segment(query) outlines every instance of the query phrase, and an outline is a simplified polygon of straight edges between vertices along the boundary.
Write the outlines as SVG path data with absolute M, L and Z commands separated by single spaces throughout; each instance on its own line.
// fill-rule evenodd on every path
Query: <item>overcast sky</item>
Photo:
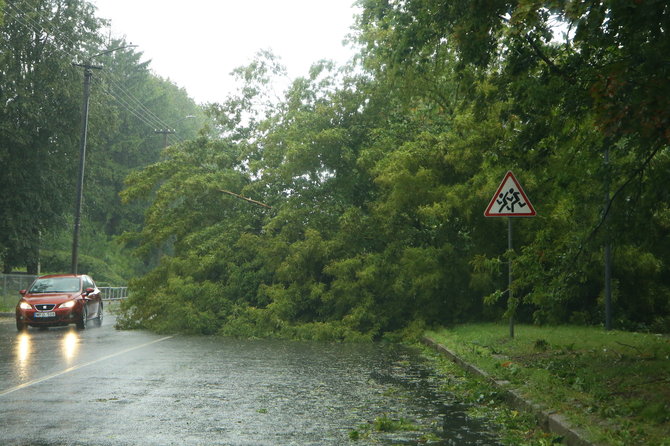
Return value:
M 98 8 L 98 17 L 110 19 L 112 37 L 125 37 L 128 42 L 138 45 L 136 50 L 144 53 L 144 60 L 151 60 L 150 66 L 155 73 L 186 89 L 190 96 L 200 103 L 222 101 L 234 86 L 229 73 L 236 67 L 248 64 L 258 50 L 271 49 L 288 69 L 290 78 L 306 75 L 310 65 L 321 59 L 330 59 L 342 64 L 352 57 L 353 51 L 342 43 L 354 22 L 355 9 L 352 5 L 355 0 L 192 0 L 175 2 L 162 0 L 91 0 Z

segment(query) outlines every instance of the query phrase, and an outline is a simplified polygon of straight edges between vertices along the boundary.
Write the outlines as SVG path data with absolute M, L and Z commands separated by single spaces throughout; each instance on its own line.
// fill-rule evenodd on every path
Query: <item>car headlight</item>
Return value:
M 26 302 L 22 301 L 19 305 L 19 308 L 24 310 L 28 310 L 32 309 L 32 306 Z
M 74 307 L 76 302 L 74 300 L 70 300 L 59 305 L 59 308 L 70 308 Z

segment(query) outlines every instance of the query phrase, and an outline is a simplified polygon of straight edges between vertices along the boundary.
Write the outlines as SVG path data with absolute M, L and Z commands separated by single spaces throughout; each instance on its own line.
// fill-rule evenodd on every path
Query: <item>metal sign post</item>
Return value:
M 484 213 L 485 217 L 508 217 L 508 251 L 513 253 L 512 230 L 512 217 L 532 217 L 536 216 L 535 210 L 512 172 L 508 171 L 486 209 Z M 510 338 L 514 338 L 514 315 L 517 307 L 513 303 L 512 281 L 513 279 L 512 270 L 512 256 L 508 260 L 508 309 L 510 313 L 509 322 L 509 328 Z
M 513 297 L 512 284 L 513 280 L 512 265 L 512 255 L 508 260 L 508 308 L 510 312 L 509 319 L 509 334 L 510 338 L 514 338 L 514 317 L 516 310 L 516 305 L 513 304 Z M 512 233 L 512 218 L 508 217 L 508 251 L 510 254 L 513 252 Z M 513 306 L 513 308 L 509 307 Z

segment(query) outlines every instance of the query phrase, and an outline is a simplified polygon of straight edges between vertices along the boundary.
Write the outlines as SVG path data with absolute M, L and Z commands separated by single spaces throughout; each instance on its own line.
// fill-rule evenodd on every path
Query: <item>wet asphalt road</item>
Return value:
M 103 327 L 78 331 L 73 328 L 31 329 L 25 334 L 17 334 L 13 319 L 0 318 L 0 444 L 30 446 L 89 445 L 318 445 L 417 444 L 419 433 L 381 434 L 356 441 L 350 440 L 349 434 L 383 416 L 407 418 L 422 424 L 426 430 L 444 435 L 443 429 L 451 430 L 447 440 L 432 444 L 497 444 L 482 425 L 468 421 L 459 408 L 445 418 L 443 403 L 436 404 L 413 386 L 399 386 L 403 381 L 416 383 L 420 378 L 407 376 L 406 365 L 413 360 L 411 351 L 395 346 L 268 341 L 249 341 L 215 337 L 162 336 L 138 331 L 118 331 L 113 328 L 113 316 L 107 314 Z

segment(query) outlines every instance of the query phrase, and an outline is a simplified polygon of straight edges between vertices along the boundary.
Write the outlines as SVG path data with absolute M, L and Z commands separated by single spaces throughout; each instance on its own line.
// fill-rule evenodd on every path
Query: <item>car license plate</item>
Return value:
M 53 312 L 36 312 L 34 315 L 35 318 L 44 318 L 55 317 L 56 315 L 56 313 L 52 311 Z

